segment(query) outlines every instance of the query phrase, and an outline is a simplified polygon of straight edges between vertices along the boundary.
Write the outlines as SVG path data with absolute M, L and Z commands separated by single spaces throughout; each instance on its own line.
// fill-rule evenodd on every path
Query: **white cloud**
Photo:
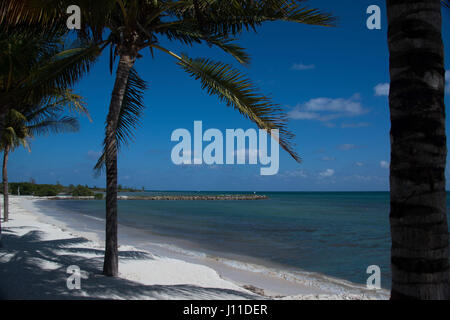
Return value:
M 359 167 L 360 167 L 364 166 L 364 163 L 360 162 L 356 162 L 355 165 Z
M 333 161 L 337 159 L 334 157 L 330 157 L 324 156 L 326 157 L 322 157 L 321 160 L 326 161 Z
M 383 168 L 388 169 L 390 165 L 389 162 L 382 160 L 384 161 L 380 161 L 380 167 Z
M 304 120 L 316 120 L 325 122 L 342 117 L 351 117 L 361 115 L 367 112 L 363 107 L 360 101 L 360 94 L 356 94 L 347 99 L 343 98 L 339 98 L 335 99 L 322 97 L 312 99 L 305 103 L 297 105 L 293 110 L 288 113 L 288 116 L 293 119 Z
M 339 99 L 323 98 L 317 98 L 311 100 L 305 104 L 307 110 L 314 111 L 328 111 L 343 112 L 351 114 L 359 114 L 363 113 L 362 107 L 359 101 L 356 101 L 361 97 L 357 94 L 348 99 L 338 98 Z
M 379 184 L 377 185 L 381 184 L 385 185 L 387 181 L 386 182 L 386 177 L 377 176 L 371 175 L 349 175 L 351 176 L 346 176 L 341 179 L 344 181 L 354 181 L 356 180 L 360 182 L 369 182 Z
M 326 169 L 326 170 L 319 173 L 319 176 L 322 177 L 330 177 L 334 175 L 335 171 L 332 169 Z
M 374 177 L 372 176 L 356 175 L 354 175 L 354 178 L 358 180 L 369 182 L 373 180 Z
M 308 120 L 319 119 L 319 115 L 317 113 L 300 111 L 297 107 L 296 110 L 291 110 L 293 111 L 289 112 L 288 116 L 293 119 L 306 120 Z
M 375 95 L 376 96 L 387 96 L 389 95 L 390 85 L 389 83 L 380 83 L 374 87 Z
M 306 178 L 307 176 L 307 175 L 304 170 L 296 170 L 292 171 L 287 171 L 279 176 L 290 177 L 297 177 Z
M 370 123 L 364 122 L 360 122 L 358 123 L 342 123 L 341 126 L 343 128 L 359 128 L 366 127 L 370 126 Z
M 314 150 L 314 153 L 318 153 L 319 154 L 327 152 L 325 151 L 327 150 L 323 148 L 319 148 L 321 149 Z
M 302 63 L 296 63 L 292 65 L 291 69 L 294 70 L 300 71 L 307 70 L 315 69 L 315 65 L 314 64 L 306 65 Z
M 89 150 L 87 153 L 87 157 L 90 159 L 94 160 L 98 160 L 98 159 L 102 154 L 102 152 L 100 151 L 96 152 L 98 151 Z

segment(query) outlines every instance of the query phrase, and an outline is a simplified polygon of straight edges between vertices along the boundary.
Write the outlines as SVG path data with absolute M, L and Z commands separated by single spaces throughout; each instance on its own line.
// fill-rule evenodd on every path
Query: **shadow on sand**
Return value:
M 13 230 L 19 228 L 9 227 L 3 229 L 2 241 L 3 245 L 0 249 L 0 299 L 255 299 L 260 297 L 233 290 L 200 287 L 192 285 L 145 285 L 124 279 L 106 277 L 101 274 L 104 250 L 79 246 L 89 241 L 84 238 L 71 238 L 56 240 L 44 240 L 40 231 L 30 231 L 20 236 Z M 67 266 L 75 265 L 88 274 L 88 279 L 81 279 L 81 290 L 69 290 L 66 284 L 67 278 L 71 275 L 66 272 Z M 146 252 L 138 251 L 120 251 L 119 256 L 120 260 L 135 259 L 153 259 Z M 79 255 L 79 254 L 88 255 L 88 257 Z

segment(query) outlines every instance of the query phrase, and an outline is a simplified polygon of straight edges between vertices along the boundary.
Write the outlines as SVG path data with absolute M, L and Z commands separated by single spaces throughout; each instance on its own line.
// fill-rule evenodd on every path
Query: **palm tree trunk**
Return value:
M 105 254 L 103 272 L 106 276 L 118 276 L 118 249 L 117 226 L 117 144 L 115 132 L 117 125 L 130 70 L 133 66 L 135 61 L 135 57 L 128 55 L 121 55 L 116 74 L 116 78 L 112 94 L 109 111 L 107 119 L 106 136 L 105 140 L 106 146 L 106 173 L 107 177 L 106 200 L 106 226 L 105 249 Z
M 2 227 L 1 220 L 2 216 L 1 213 L 1 205 L 0 207 L 0 249 L 2 246 Z
M 390 55 L 390 73 L 391 81 L 389 98 L 391 121 L 391 154 L 390 177 L 391 202 L 390 219 L 392 243 L 391 256 L 392 280 L 391 299 L 449 299 L 449 258 L 448 227 L 446 213 L 445 171 L 447 150 L 446 143 L 444 93 L 444 55 L 441 31 L 441 15 L 440 0 L 387 0 L 388 25 L 388 40 Z
M 0 131 L 3 130 L 4 120 L 7 108 L 6 106 L 2 105 L 0 107 Z M 0 207 L 0 248 L 2 245 L 1 238 L 2 234 L 2 230 L 1 219 L 2 215 L 1 214 L 1 205 Z
M 2 170 L 3 184 L 4 204 L 4 221 L 7 222 L 9 217 L 9 202 L 8 187 L 7 166 L 8 159 L 9 153 L 9 146 L 6 146 L 4 150 L 3 166 Z

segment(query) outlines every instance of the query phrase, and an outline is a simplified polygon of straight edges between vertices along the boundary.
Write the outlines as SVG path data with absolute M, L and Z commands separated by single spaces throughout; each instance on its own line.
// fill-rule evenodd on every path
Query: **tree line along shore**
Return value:
M 265 200 L 270 199 L 265 195 L 248 194 L 236 195 L 228 195 L 169 195 L 147 196 L 118 196 L 118 200 L 156 200 L 154 201 L 163 200 Z M 53 197 L 48 197 L 48 199 L 53 200 L 87 200 L 98 199 L 98 197 L 92 196 L 83 197 L 65 196 L 57 196 Z
M 64 186 L 58 183 L 56 184 L 38 184 L 34 182 L 24 182 L 18 183 L 14 182 L 9 184 L 9 192 L 14 195 L 25 195 L 43 197 L 52 200 L 103 200 L 105 188 L 89 187 L 86 185 L 74 185 Z M 118 200 L 264 200 L 269 198 L 265 195 L 245 194 L 231 194 L 209 195 L 195 194 L 197 195 L 166 195 L 144 196 L 118 196 Z M 140 190 L 132 188 L 122 188 L 120 185 L 119 192 L 137 192 L 144 191 L 144 187 Z
M 106 191 L 105 188 L 91 187 L 87 185 L 75 185 L 71 184 L 68 186 L 64 186 L 59 183 L 53 184 L 38 184 L 33 180 L 30 182 L 8 182 L 9 188 L 8 187 L 9 194 L 16 195 L 28 195 L 33 196 L 48 197 L 62 195 L 69 195 L 75 197 L 86 197 L 102 195 Z M 135 192 L 144 191 L 144 187 L 141 190 L 133 188 L 123 187 L 119 184 L 118 189 L 119 192 Z M 0 184 L 1 188 L 0 192 L 3 193 L 2 183 Z

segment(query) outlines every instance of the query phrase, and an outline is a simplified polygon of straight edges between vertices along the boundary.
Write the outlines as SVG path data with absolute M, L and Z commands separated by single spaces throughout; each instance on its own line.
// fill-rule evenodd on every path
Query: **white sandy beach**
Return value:
M 103 262 L 104 247 L 101 238 L 98 234 L 70 229 L 61 221 L 55 221 L 35 206 L 36 198 L 23 196 L 10 196 L 10 221 L 2 224 L 2 242 L 3 246 L 0 250 L 0 298 L 5 299 L 353 299 L 388 299 L 388 292 L 384 290 L 371 291 L 356 285 L 340 285 L 331 279 L 318 283 L 310 279 L 294 282 L 274 274 L 239 269 L 229 265 L 206 259 L 185 259 L 182 255 L 158 250 L 150 252 L 131 246 L 119 246 L 119 278 L 108 278 L 101 274 Z M 69 290 L 66 283 L 68 278 L 67 267 L 75 265 L 82 269 L 81 289 Z

